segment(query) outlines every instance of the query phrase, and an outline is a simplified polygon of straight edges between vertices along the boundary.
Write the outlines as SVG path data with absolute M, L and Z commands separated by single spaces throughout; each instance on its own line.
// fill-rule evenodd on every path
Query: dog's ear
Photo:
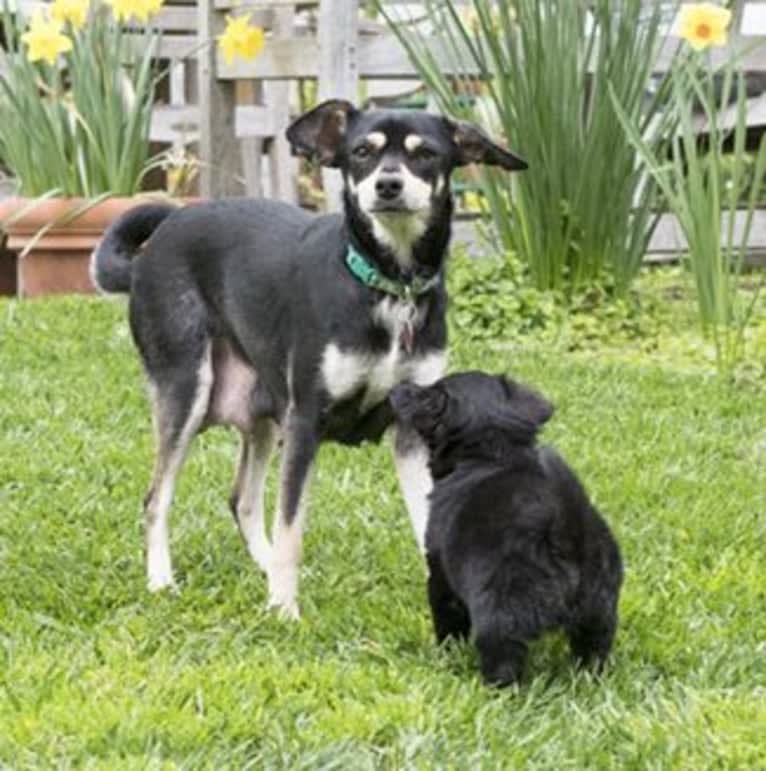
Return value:
M 286 130 L 286 137 L 297 153 L 310 158 L 317 158 L 322 165 L 335 167 L 339 165 L 339 150 L 345 136 L 349 120 L 357 109 L 348 101 L 335 99 L 326 101 L 296 119 Z
M 508 399 L 503 410 L 506 420 L 510 427 L 533 437 L 546 422 L 550 419 L 554 412 L 554 406 L 539 393 L 502 375 L 497 375 L 498 379 L 504 387 Z
M 528 168 L 528 164 L 524 160 L 497 144 L 479 127 L 469 122 L 446 119 L 452 133 L 452 137 L 457 149 L 457 165 L 461 166 L 473 163 L 497 166 L 509 171 L 520 171 Z
M 399 423 L 409 424 L 422 434 L 427 437 L 435 431 L 443 416 L 449 400 L 447 393 L 438 385 L 423 387 L 409 383 L 404 383 L 395 387 L 390 394 L 389 400 Z
M 424 389 L 421 387 L 411 383 L 403 383 L 396 386 L 391 392 L 389 398 L 393 409 L 396 414 L 402 417 L 412 412 L 418 400 L 419 396 Z

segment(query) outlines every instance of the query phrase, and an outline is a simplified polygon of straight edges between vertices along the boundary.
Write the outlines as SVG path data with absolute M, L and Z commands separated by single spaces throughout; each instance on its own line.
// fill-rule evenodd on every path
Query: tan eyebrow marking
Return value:
M 417 150 L 424 142 L 423 138 L 419 135 L 415 134 L 408 134 L 404 141 L 404 145 L 406 150 L 411 153 Z
M 378 131 L 370 132 L 366 137 L 366 141 L 371 145 L 377 150 L 381 149 L 386 146 L 387 140 L 386 135 L 382 132 Z

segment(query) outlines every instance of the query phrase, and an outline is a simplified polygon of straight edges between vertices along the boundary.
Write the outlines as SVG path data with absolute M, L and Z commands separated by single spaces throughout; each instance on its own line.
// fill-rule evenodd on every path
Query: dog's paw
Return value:
M 297 620 L 300 615 L 297 602 L 298 590 L 298 567 L 295 560 L 279 560 L 274 557 L 269 560 L 268 575 L 268 607 L 276 611 L 284 619 Z
M 178 587 L 173 578 L 172 574 L 156 574 L 148 577 L 147 584 L 148 591 L 153 594 L 155 594 L 166 590 L 174 593 L 178 593 Z
M 267 606 L 269 610 L 275 612 L 281 619 L 292 622 L 300 620 L 300 613 L 298 605 L 295 600 L 288 601 L 284 601 L 274 597 L 270 597 Z
M 146 569 L 148 592 L 155 593 L 168 589 L 175 589 L 171 559 L 167 544 L 160 538 L 150 533 L 147 540 L 147 547 Z
M 270 564 L 271 566 L 273 549 L 268 541 L 260 542 L 252 545 L 248 544 L 248 550 L 252 558 L 263 573 L 268 574 Z

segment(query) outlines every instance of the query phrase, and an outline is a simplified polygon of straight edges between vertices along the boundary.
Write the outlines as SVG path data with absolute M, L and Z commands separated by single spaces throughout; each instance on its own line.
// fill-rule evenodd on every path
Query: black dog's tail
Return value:
M 142 244 L 148 239 L 163 220 L 176 211 L 178 207 L 168 204 L 157 204 L 151 203 L 136 207 L 126 212 L 111 224 L 91 257 L 90 271 L 93 284 L 103 292 L 116 293 L 129 293 L 131 284 L 131 261 Z

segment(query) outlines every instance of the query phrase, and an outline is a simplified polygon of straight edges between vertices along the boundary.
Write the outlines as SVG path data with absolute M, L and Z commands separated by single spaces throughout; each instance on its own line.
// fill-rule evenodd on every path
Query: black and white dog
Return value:
M 491 141 L 478 127 L 422 112 L 359 110 L 346 101 L 331 100 L 298 118 L 286 132 L 295 149 L 343 172 L 345 214 L 317 216 L 276 201 L 233 199 L 177 209 L 148 203 L 127 213 L 112 225 L 93 256 L 93 280 L 105 292 L 130 293 L 130 326 L 148 378 L 157 435 L 156 463 L 145 503 L 148 585 L 154 591 L 173 584 L 168 538 L 168 514 L 178 473 L 194 435 L 212 425 L 231 425 L 242 433 L 242 448 L 232 499 L 233 512 L 251 555 L 268 574 L 269 604 L 291 617 L 298 616 L 297 591 L 307 481 L 319 443 L 328 439 L 352 445 L 379 438 L 393 420 L 387 396 L 397 382 L 432 383 L 444 373 L 446 340 L 444 271 L 452 212 L 449 176 L 455 167 L 471 163 L 494 164 L 508 170 L 524 169 L 527 164 Z M 395 441 L 396 464 L 418 542 L 423 544 L 430 478 L 424 448 L 415 435 L 398 434 Z M 280 497 L 271 545 L 264 528 L 263 491 L 267 465 L 277 434 L 283 439 Z
M 406 383 L 395 387 L 390 397 L 400 423 L 417 431 L 428 445 L 433 482 L 426 536 L 429 575 L 428 590 L 437 641 L 451 636 L 464 637 L 473 629 L 486 682 L 504 686 L 521 678 L 527 652 L 527 643 L 546 631 L 564 627 L 573 653 L 582 664 L 602 664 L 611 648 L 617 622 L 617 607 L 623 572 L 619 546 L 567 463 L 550 447 L 536 447 L 535 436 L 554 409 L 541 395 L 504 377 L 472 372 L 451 375 L 426 388 Z

